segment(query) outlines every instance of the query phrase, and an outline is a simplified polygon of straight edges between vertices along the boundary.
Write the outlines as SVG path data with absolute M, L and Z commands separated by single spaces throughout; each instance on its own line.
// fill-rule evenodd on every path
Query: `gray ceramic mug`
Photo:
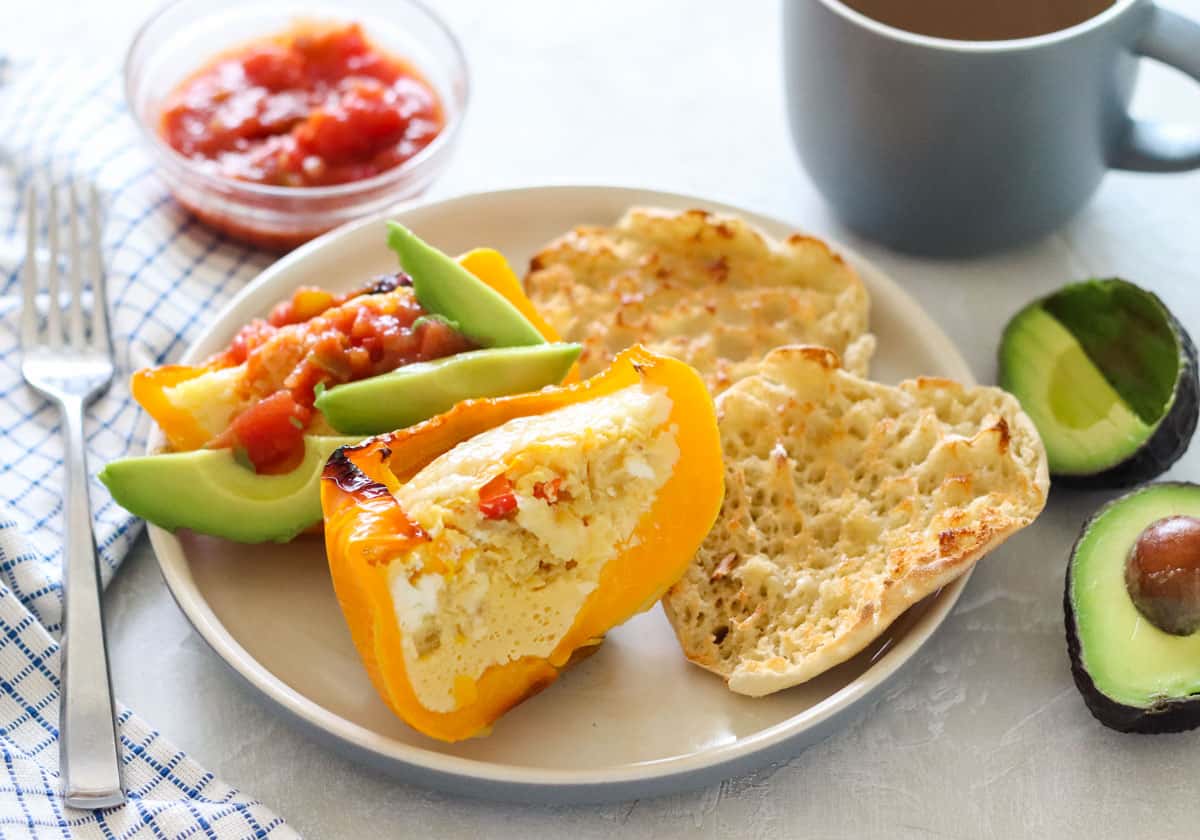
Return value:
M 783 0 L 785 79 L 792 133 L 800 158 L 815 184 L 849 227 L 902 250 L 928 254 L 966 255 L 1004 247 L 1051 232 L 1084 206 L 1109 168 L 1170 173 L 1200 167 L 1200 128 L 1133 120 L 1127 112 L 1141 55 L 1161 61 L 1200 80 L 1200 24 L 1146 0 L 1120 0 L 1096 17 L 1065 30 L 1021 40 L 968 42 L 926 37 L 881 24 L 833 0 Z

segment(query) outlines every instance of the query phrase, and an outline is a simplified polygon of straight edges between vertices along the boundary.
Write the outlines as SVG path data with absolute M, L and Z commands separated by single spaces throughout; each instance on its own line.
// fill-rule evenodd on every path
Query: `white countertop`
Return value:
M 528 807 L 458 799 L 403 785 L 332 754 L 277 717 L 208 650 L 172 602 L 143 538 L 106 598 L 117 696 L 210 769 L 267 802 L 307 837 L 606 837 L 617 830 L 629 836 L 984 837 L 1195 837 L 1199 821 L 1200 733 L 1124 737 L 1093 721 L 1071 682 L 1063 634 L 1062 589 L 1067 552 L 1084 518 L 1110 495 L 1054 492 L 1044 517 L 982 562 L 953 615 L 885 697 L 846 729 L 784 765 L 690 794 L 606 806 Z M 474 72 L 474 101 L 458 156 L 431 196 L 551 180 L 648 186 L 712 197 L 776 216 L 857 247 L 915 295 L 959 345 L 981 381 L 994 381 L 996 345 L 1003 322 L 1028 298 L 1074 278 L 1120 274 L 1157 291 L 1200 339 L 1200 174 L 1163 176 L 1111 174 L 1088 209 L 1058 234 L 1022 249 L 974 261 L 926 261 L 898 255 L 852 236 L 832 219 L 795 160 L 786 130 L 780 68 L 778 2 L 743 3 L 613 0 L 603 3 L 437 1 L 465 44 Z M 112 0 L 91 4 L 43 0 L 6 19 L 0 44 L 55 45 L 115 56 L 154 0 Z M 1200 88 L 1174 74 L 1148 66 L 1136 98 L 1139 113 L 1200 121 Z M 1200 447 L 1194 447 L 1168 477 L 1197 479 Z M 1200 18 L 1200 0 L 1176 0 L 1171 6 Z

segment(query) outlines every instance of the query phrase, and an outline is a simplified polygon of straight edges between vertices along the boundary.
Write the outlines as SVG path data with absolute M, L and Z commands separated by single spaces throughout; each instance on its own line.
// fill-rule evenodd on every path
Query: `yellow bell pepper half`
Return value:
M 650 353 L 638 345 L 619 355 L 607 370 L 584 382 L 515 396 L 465 401 L 447 412 L 409 428 L 373 438 L 335 454 L 326 467 L 321 484 L 327 554 L 335 590 L 355 644 L 376 689 L 388 706 L 412 727 L 433 738 L 451 742 L 486 733 L 504 712 L 553 682 L 572 657 L 635 614 L 651 607 L 683 574 L 719 512 L 724 490 L 721 448 L 712 399 L 696 371 L 680 361 Z M 638 520 L 632 537 L 600 570 L 597 583 L 548 657 L 527 656 L 488 666 L 477 680 L 458 674 L 453 711 L 433 711 L 422 704 L 406 673 L 401 631 L 389 588 L 388 565 L 430 540 L 402 509 L 393 492 L 441 454 L 464 441 L 515 418 L 541 414 L 614 393 L 640 383 L 664 387 L 672 405 L 665 427 L 672 429 L 680 453 L 671 472 Z M 426 547 L 422 554 L 425 570 L 443 572 L 447 567 Z

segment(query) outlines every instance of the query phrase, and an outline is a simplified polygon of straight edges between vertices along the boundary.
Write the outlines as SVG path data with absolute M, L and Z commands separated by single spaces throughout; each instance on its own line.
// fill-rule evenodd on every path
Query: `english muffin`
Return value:
M 857 654 L 908 608 L 969 569 L 978 559 L 1035 518 L 1044 505 L 1049 484 L 1045 451 L 1033 425 L 1012 396 L 994 387 L 968 387 L 945 379 L 918 378 L 893 387 L 867 381 L 843 369 L 831 349 L 789 345 L 770 352 L 756 371 L 725 391 L 716 401 L 725 463 L 726 494 L 720 516 L 684 577 L 664 596 L 663 605 L 688 659 L 724 677 L 732 691 L 757 697 L 802 683 Z
M 633 207 L 613 226 L 581 225 L 549 244 L 532 259 L 525 288 L 538 309 L 566 341 L 582 343 L 581 371 L 585 378 L 603 369 L 620 350 L 637 343 L 695 366 L 715 395 L 754 371 L 764 355 L 777 346 L 796 343 L 820 344 L 836 350 L 853 373 L 866 374 L 875 339 L 867 332 L 869 297 L 856 271 L 822 241 L 798 234 L 777 242 L 741 219 L 699 210 L 676 211 Z

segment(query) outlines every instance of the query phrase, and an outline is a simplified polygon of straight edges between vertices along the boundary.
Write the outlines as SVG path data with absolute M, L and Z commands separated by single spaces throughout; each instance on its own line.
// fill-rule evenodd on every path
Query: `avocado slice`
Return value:
M 320 473 L 331 454 L 340 447 L 359 443 L 362 437 L 305 436 L 305 458 L 293 471 L 278 475 L 259 475 L 238 462 L 232 449 L 208 449 L 118 459 L 107 464 L 98 476 L 121 507 L 169 531 L 183 528 L 244 543 L 286 542 L 322 519 L 319 490 Z
M 405 227 L 394 221 L 388 221 L 388 245 L 398 256 L 404 270 L 412 279 L 415 294 L 419 302 L 427 311 L 442 316 L 454 324 L 459 331 L 483 347 L 524 346 L 542 344 L 545 340 L 533 325 L 502 295 L 477 278 L 455 260 L 423 241 Z
M 1130 553 L 1148 527 L 1168 517 L 1200 517 L 1200 484 L 1166 482 L 1147 485 L 1105 505 L 1085 525 L 1071 552 L 1066 579 L 1064 602 L 1068 650 L 1075 682 L 1092 714 L 1104 724 L 1119 731 L 1148 733 L 1180 731 L 1200 726 L 1200 631 L 1181 636 L 1161 630 L 1136 604 L 1127 585 L 1126 568 Z
M 314 403 L 334 428 L 344 434 L 380 434 L 409 426 L 445 411 L 464 399 L 494 397 L 527 392 L 560 383 L 580 354 L 581 346 L 569 342 L 520 347 L 500 347 L 462 353 L 427 362 L 409 364 L 390 373 L 332 388 L 321 394 Z
M 1125 487 L 1152 479 L 1170 467 L 1186 451 L 1197 424 L 1200 387 L 1195 346 L 1186 331 L 1157 296 L 1123 279 L 1093 279 L 1068 286 L 1023 308 L 1006 326 L 999 351 L 999 385 L 1014 394 L 1033 420 L 1045 444 L 1051 473 L 1061 485 L 1092 488 Z

